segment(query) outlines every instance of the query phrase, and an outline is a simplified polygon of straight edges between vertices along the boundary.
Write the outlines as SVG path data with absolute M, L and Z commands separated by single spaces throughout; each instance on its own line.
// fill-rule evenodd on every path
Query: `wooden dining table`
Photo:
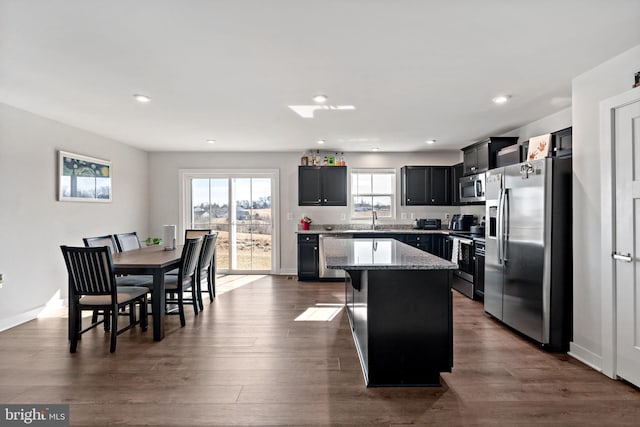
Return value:
M 159 245 L 155 245 L 138 249 L 122 252 L 112 254 L 115 274 L 148 275 L 153 275 L 153 284 L 151 289 L 152 299 L 153 337 L 155 341 L 161 341 L 164 337 L 165 299 L 165 273 L 179 267 L 183 245 L 178 245 L 174 250 L 165 250 L 163 246 Z

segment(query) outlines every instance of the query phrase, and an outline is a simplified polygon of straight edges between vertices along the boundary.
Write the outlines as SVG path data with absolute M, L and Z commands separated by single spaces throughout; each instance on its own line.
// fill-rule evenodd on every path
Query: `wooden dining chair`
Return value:
M 142 245 L 137 235 L 137 232 L 134 232 L 115 234 L 115 239 L 118 246 L 120 252 L 123 252 L 131 250 L 138 249 L 142 248 Z
M 206 285 L 206 290 L 209 294 L 210 300 L 212 302 L 215 295 L 215 251 L 216 247 L 217 233 L 205 235 L 197 269 L 197 277 L 196 277 L 198 301 L 200 310 L 203 310 L 202 292 L 202 284 Z
M 113 235 L 107 235 L 103 236 L 82 238 L 85 247 L 99 247 L 106 246 L 110 248 L 112 254 L 120 252 L 119 248 Z M 133 275 L 121 276 L 117 275 L 116 278 L 117 286 L 152 286 L 153 281 L 151 276 L 141 276 Z M 95 309 L 92 318 L 92 323 L 96 323 L 101 310 Z M 129 310 L 129 315 L 133 323 L 135 320 L 135 311 L 133 308 L 133 303 Z M 109 319 L 106 313 L 101 313 L 105 315 L 105 330 L 109 330 L 110 324 Z
M 117 239 L 112 235 L 106 235 L 106 236 L 83 238 L 83 241 L 86 247 L 95 247 L 106 246 L 110 248 L 112 254 L 117 253 L 122 251 L 117 243 Z M 117 284 L 119 286 L 150 286 L 153 282 L 152 276 L 138 275 L 124 275 L 120 276 L 116 276 Z
M 186 229 L 185 232 L 184 241 L 186 241 L 186 239 L 191 238 L 205 236 L 211 233 L 211 229 Z M 173 275 L 177 275 L 178 273 L 178 269 L 170 270 L 167 274 Z
M 196 294 L 197 287 L 196 282 L 196 270 L 204 238 L 203 237 L 187 238 L 183 247 L 177 275 L 165 274 L 165 291 L 167 295 L 166 304 L 177 304 L 182 328 L 186 324 L 184 312 L 184 302 L 192 302 L 196 316 L 199 311 L 198 300 Z M 191 299 L 185 300 L 183 292 L 191 290 L 192 295 Z M 175 314 L 175 312 L 167 311 L 167 314 Z
M 139 323 L 144 332 L 147 328 L 147 294 L 150 290 L 146 287 L 130 286 L 123 287 L 117 286 L 116 277 L 114 272 L 111 251 L 108 246 L 92 247 L 77 247 L 61 246 L 62 251 L 69 277 L 69 294 L 70 314 L 69 318 L 70 344 L 70 352 L 75 353 L 77 349 L 77 342 L 82 334 L 104 322 L 106 323 L 110 314 L 111 329 L 110 352 L 116 352 L 116 339 L 118 335 Z M 131 316 L 128 326 L 118 329 L 118 313 L 121 308 L 134 303 L 139 303 L 140 321 L 132 321 Z M 82 310 L 103 310 L 106 314 L 102 321 L 92 323 L 89 327 L 82 329 L 81 314 Z
M 215 263 L 212 268 L 208 269 L 205 275 L 201 277 L 207 281 L 207 288 L 206 292 L 208 292 L 210 297 L 210 301 L 213 301 L 213 297 L 215 296 Z M 212 229 L 185 229 L 185 239 L 194 237 L 203 236 L 203 237 L 212 233 Z M 200 310 L 202 310 L 203 306 L 201 284 L 201 279 L 197 279 L 198 296 Z M 203 269 L 205 264 L 199 262 L 197 271 L 204 273 Z M 213 244 L 213 249 L 214 253 L 211 255 L 212 259 L 211 262 L 214 263 L 213 258 L 215 254 L 215 238 Z M 206 241 L 203 244 L 202 252 L 204 253 Z M 210 277 L 210 273 L 214 275 Z

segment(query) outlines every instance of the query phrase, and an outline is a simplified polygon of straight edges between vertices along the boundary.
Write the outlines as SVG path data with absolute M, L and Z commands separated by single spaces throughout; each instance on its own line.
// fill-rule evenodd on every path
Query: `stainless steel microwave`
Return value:
M 460 201 L 464 203 L 477 202 L 485 202 L 485 173 L 461 177 L 459 180 L 459 189 Z

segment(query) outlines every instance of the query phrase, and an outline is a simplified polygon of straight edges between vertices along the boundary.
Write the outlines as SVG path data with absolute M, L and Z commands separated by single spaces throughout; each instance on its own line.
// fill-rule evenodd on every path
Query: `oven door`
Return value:
M 475 175 L 462 177 L 459 180 L 459 186 L 460 202 L 481 202 L 485 201 L 485 187 L 484 183 L 485 179 L 485 174 L 479 174 Z
M 473 241 L 470 239 L 461 238 L 452 236 L 451 238 L 458 241 L 453 243 L 452 256 L 451 261 L 458 264 L 458 269 L 454 271 L 453 278 L 452 287 L 464 295 L 474 300 L 475 293 L 474 286 L 474 248 Z

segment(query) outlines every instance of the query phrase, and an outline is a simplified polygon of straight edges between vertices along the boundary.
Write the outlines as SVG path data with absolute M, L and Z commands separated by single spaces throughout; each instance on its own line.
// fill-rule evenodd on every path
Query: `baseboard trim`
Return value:
M 24 313 L 22 313 L 0 321 L 0 332 L 7 330 L 32 320 L 36 319 L 41 311 L 46 307 L 44 305 L 42 306 Z
M 279 273 L 276 274 L 281 275 L 291 275 L 296 276 L 297 274 L 297 269 L 281 269 Z
M 574 342 L 570 342 L 570 349 L 568 354 L 578 360 L 597 371 L 602 373 L 602 367 L 603 361 L 602 357 L 583 347 L 579 345 Z

